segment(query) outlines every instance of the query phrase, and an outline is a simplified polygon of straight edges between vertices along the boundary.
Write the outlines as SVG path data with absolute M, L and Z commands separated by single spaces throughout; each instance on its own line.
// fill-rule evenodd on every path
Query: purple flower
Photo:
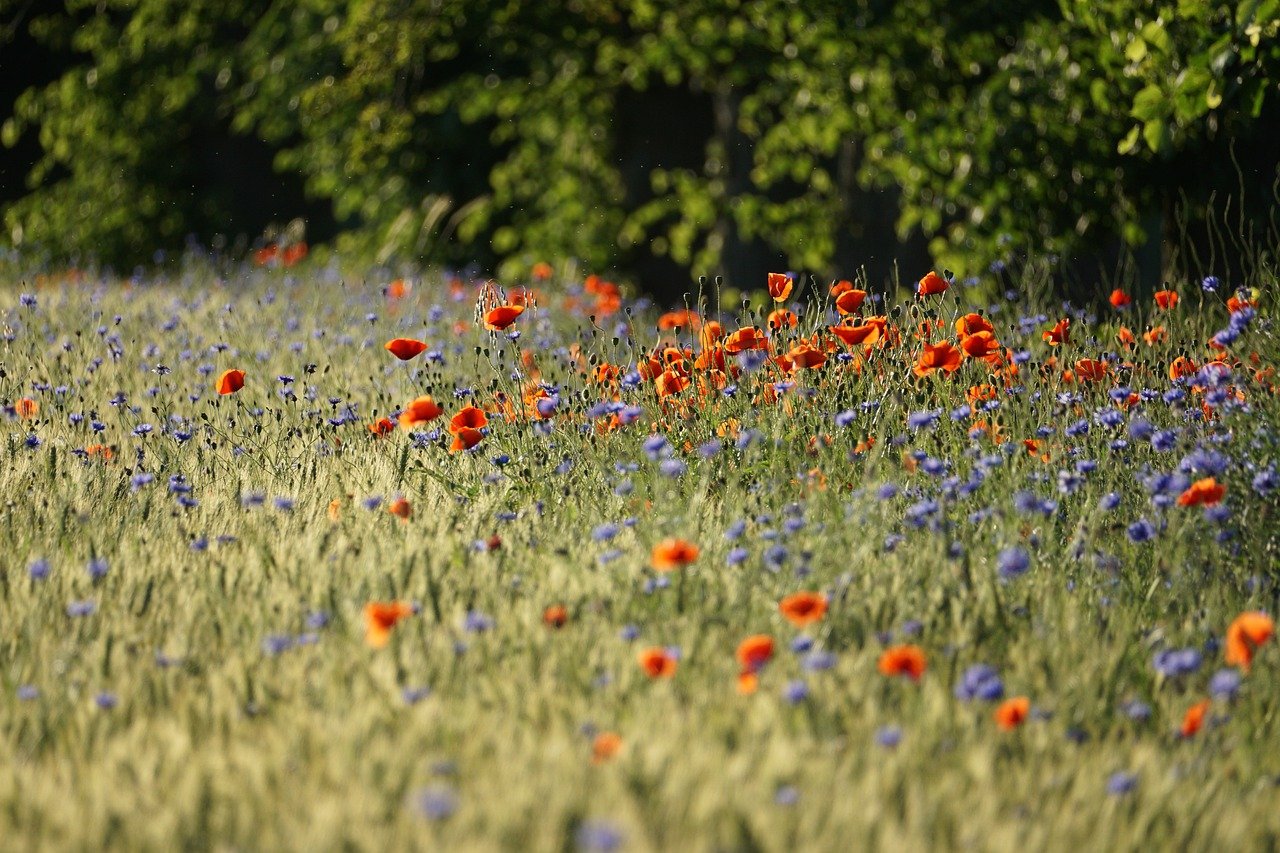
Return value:
M 1235 669 L 1221 669 L 1212 676 L 1209 683 L 1209 692 L 1213 696 L 1230 700 L 1235 698 L 1240 688 L 1242 681 L 1240 674 Z
M 91 580 L 96 581 L 102 578 L 108 573 L 109 565 L 105 558 L 92 558 L 87 565 L 87 572 Z
M 587 820 L 582 823 L 575 834 L 575 843 L 578 848 L 589 853 L 611 853 L 621 847 L 625 839 L 621 832 L 611 824 L 600 820 Z
M 1127 533 L 1129 539 L 1135 543 L 1141 543 L 1151 540 L 1156 534 L 1156 529 L 1152 523 L 1145 518 L 1141 518 L 1128 526 Z
M 1003 684 L 996 669 L 986 664 L 974 664 L 967 668 L 961 680 L 954 688 L 955 697 L 963 701 L 970 701 L 977 699 L 984 701 L 993 701 L 1000 698 L 1005 694 Z
M 85 617 L 93 614 L 96 610 L 96 604 L 93 600 L 71 601 L 66 608 L 67 615 L 71 617 Z
M 467 632 L 482 633 L 491 630 L 494 626 L 494 620 L 490 617 L 478 611 L 471 610 L 467 612 L 464 622 L 464 628 Z
M 457 797 L 453 789 L 443 785 L 438 785 L 418 791 L 413 798 L 418 811 L 428 819 L 437 821 L 446 819 L 453 815 L 458 806 Z
M 51 569 L 49 561 L 43 558 L 37 558 L 28 565 L 28 571 L 30 578 L 34 581 L 44 581 L 48 576 Z
M 1152 715 L 1152 709 L 1148 704 L 1135 699 L 1131 699 L 1121 704 L 1120 709 L 1122 713 L 1130 719 L 1139 722 L 1146 722 Z
M 902 729 L 895 725 L 888 725 L 878 729 L 875 735 L 876 742 L 882 747 L 889 749 L 896 748 L 901 742 L 903 735 Z
M 783 698 L 788 702 L 792 704 L 798 704 L 806 700 L 809 696 L 809 689 L 807 683 L 802 680 L 791 680 L 783 689 Z
M 795 805 L 799 799 L 799 791 L 794 786 L 788 785 L 782 785 L 775 792 L 774 801 L 777 805 L 789 807 Z
M 1202 655 L 1197 649 L 1191 648 L 1176 650 L 1164 650 L 1157 652 L 1153 659 L 1153 665 L 1158 672 L 1167 678 L 1173 678 L 1188 675 L 1198 670 L 1202 661 Z
M 1138 784 L 1138 778 L 1136 774 L 1123 771 L 1117 771 L 1111 775 L 1108 779 L 1106 787 L 1107 793 L 1114 796 L 1121 796 L 1130 793 L 1135 790 Z
M 118 697 L 111 693 L 103 691 L 97 694 L 94 700 L 97 707 L 102 710 L 111 710 L 118 706 Z

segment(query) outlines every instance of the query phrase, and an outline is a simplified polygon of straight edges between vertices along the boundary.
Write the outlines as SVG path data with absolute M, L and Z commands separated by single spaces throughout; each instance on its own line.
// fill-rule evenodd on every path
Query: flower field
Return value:
M 499 284 L 450 276 L 346 275 L 316 259 L 266 267 L 223 269 L 192 260 L 168 276 L 21 275 L 11 267 L 0 304 L 4 519 L 0 527 L 0 833 L 7 849 L 706 850 L 1273 848 L 1280 844 L 1280 661 L 1271 621 L 1280 600 L 1280 411 L 1271 281 L 1181 281 L 1142 297 L 1117 290 L 1096 309 L 1049 301 L 1032 266 L 967 278 L 920 270 L 896 292 L 766 273 L 746 303 L 726 304 L 711 284 L 671 312 L 600 278 L 538 264 L 526 281 Z

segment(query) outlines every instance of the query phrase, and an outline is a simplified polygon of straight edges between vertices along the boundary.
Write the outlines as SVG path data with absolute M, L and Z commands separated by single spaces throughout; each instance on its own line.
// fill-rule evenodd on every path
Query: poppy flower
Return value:
M 1010 731 L 1021 725 L 1028 716 L 1030 709 L 1030 701 L 1025 695 L 1008 699 L 1001 703 L 994 712 L 994 718 L 998 726 L 1005 731 Z
M 392 300 L 396 300 L 403 299 L 409 292 L 412 286 L 405 279 L 395 279 L 387 286 L 385 295 Z
M 926 669 L 926 660 L 924 651 L 917 645 L 898 645 L 890 647 L 884 651 L 879 659 L 878 668 L 882 674 L 889 677 L 906 676 L 915 681 L 919 681 Z
M 948 342 L 944 341 L 939 343 L 925 345 L 921 354 L 913 370 L 916 375 L 922 377 L 940 369 L 949 374 L 953 373 L 961 366 L 961 352 L 954 347 Z
M 724 329 L 721 323 L 714 320 L 709 320 L 703 325 L 699 333 L 699 340 L 700 344 L 704 350 L 710 349 L 719 341 L 725 337 Z
M 866 291 L 851 288 L 840 293 L 836 299 L 836 307 L 840 314 L 844 315 L 856 312 L 864 302 L 868 295 Z
M 685 540 L 677 538 L 672 538 L 661 541 L 653 547 L 651 558 L 651 563 L 654 569 L 660 572 L 668 572 L 689 565 L 698 559 L 700 550 L 698 546 Z
M 271 263 L 277 256 L 279 252 L 278 246 L 274 244 L 269 244 L 257 250 L 254 254 L 254 261 L 257 266 L 265 266 Z
M 1177 500 L 1178 505 L 1185 507 L 1202 505 L 1207 506 L 1213 506 L 1221 502 L 1226 490 L 1225 486 L 1218 483 L 1214 477 L 1208 477 L 1196 481 L 1184 491 L 1180 495 Z
M 619 754 L 623 746 L 622 738 L 615 732 L 607 731 L 598 733 L 592 743 L 592 762 L 597 765 L 602 764 Z
M 1225 659 L 1227 664 L 1238 667 L 1246 672 L 1250 669 L 1254 652 L 1274 634 L 1274 620 L 1263 612 L 1243 612 L 1233 620 L 1227 631 Z
M 443 414 L 443 409 L 435 402 L 431 396 L 421 396 L 410 402 L 400 414 L 398 418 L 400 425 L 407 430 L 419 425 L 431 422 Z
M 782 302 L 788 299 L 793 290 L 794 280 L 788 275 L 781 273 L 769 273 L 767 277 L 767 283 L 768 291 L 772 299 L 776 302 Z
M 737 646 L 736 657 L 744 671 L 756 673 L 773 657 L 774 647 L 774 641 L 769 635 L 754 635 L 746 638 Z
M 1143 339 L 1147 346 L 1153 347 L 1165 340 L 1167 332 L 1164 326 L 1157 325 L 1146 330 L 1143 334 Z
M 392 627 L 400 620 L 413 614 L 414 610 L 411 604 L 400 601 L 392 602 L 369 602 L 364 608 L 363 613 L 366 630 L 366 643 L 373 648 L 381 648 L 387 645 Z
M 22 419 L 33 419 L 38 413 L 40 408 L 38 403 L 34 400 L 27 397 L 23 397 L 16 401 L 14 405 L 14 410 L 17 416 Z
M 1191 706 L 1185 714 L 1179 730 L 1179 735 L 1184 738 L 1189 738 L 1193 736 L 1202 728 L 1206 714 L 1211 706 L 1211 700 L 1205 699 Z
M 994 334 L 994 327 L 984 316 L 975 312 L 970 312 L 957 319 L 955 323 L 956 334 L 963 336 L 972 335 L 985 332 Z
M 1189 358 L 1185 356 L 1179 356 L 1170 365 L 1168 371 L 1169 378 L 1174 381 L 1195 374 L 1198 369 L 1195 363 Z
M 737 678 L 737 690 L 740 695 L 750 695 L 755 693 L 759 686 L 759 676 L 754 672 L 749 670 L 745 670 L 740 672 Z
M 639 651 L 637 658 L 641 669 L 651 678 L 670 678 L 675 674 L 678 664 L 676 658 L 665 649 L 660 647 L 652 647 Z
M 1097 382 L 1101 381 L 1106 377 L 1109 366 L 1105 361 L 1090 359 L 1080 359 L 1075 364 L 1075 376 L 1084 381 Z
M 407 338 L 397 338 L 387 342 L 383 347 L 399 360 L 409 360 L 424 352 L 427 348 L 427 344 L 419 340 Z
M 670 331 L 680 328 L 696 330 L 701 327 L 701 319 L 697 313 L 686 308 L 668 312 L 659 317 L 657 326 L 660 331 Z
M 99 457 L 104 461 L 111 461 L 114 457 L 114 450 L 111 446 L 100 444 L 95 444 L 84 447 L 86 457 Z
M 525 310 L 521 305 L 502 305 L 488 311 L 484 316 L 484 324 L 486 329 L 490 331 L 502 331 L 508 328 Z
M 1118 288 L 1113 290 L 1109 297 L 1109 301 L 1113 308 L 1119 309 L 1127 306 L 1131 304 L 1131 297 L 1121 289 Z
M 785 618 L 797 627 L 803 627 L 821 620 L 825 615 L 828 605 L 826 597 L 819 593 L 806 591 L 801 591 L 783 598 L 779 604 L 779 610 Z
M 455 434 L 464 429 L 480 430 L 485 428 L 488 423 L 487 416 L 483 410 L 474 406 L 468 406 L 458 411 L 451 419 L 449 430 Z
M 946 291 L 949 287 L 949 282 L 934 271 L 930 271 L 917 283 L 917 296 L 924 296 L 940 294 Z
M 1254 306 L 1254 302 L 1239 295 L 1234 295 L 1227 300 L 1227 308 L 1230 313 L 1237 313 L 1246 308 Z
M 982 331 L 972 334 L 968 334 L 961 338 L 960 347 L 966 356 L 973 358 L 987 358 L 1000 353 L 1000 345 L 990 331 Z
M 334 498 L 329 504 L 327 510 L 327 515 L 330 521 L 336 523 L 341 520 L 342 500 L 339 498 Z
M 375 422 L 368 425 L 368 430 L 375 435 L 380 436 L 384 436 L 390 434 L 394 429 L 394 423 L 388 418 L 384 417 Z
M 286 267 L 292 267 L 302 260 L 307 256 L 309 249 L 308 245 L 304 242 L 299 242 L 290 245 L 284 249 L 281 255 L 282 264 Z
M 838 325 L 829 327 L 830 331 L 844 343 L 848 346 L 865 345 L 869 346 L 878 342 L 883 334 L 883 324 L 869 321 L 861 324 L 842 323 Z
M 568 622 L 568 612 L 564 605 L 557 604 L 546 607 L 542 615 L 542 621 L 548 627 L 557 629 L 562 627 Z
M 1154 293 L 1154 299 L 1158 307 L 1165 310 L 1170 310 L 1178 305 L 1179 297 L 1176 291 L 1170 290 L 1162 290 Z
M 403 498 L 397 498 L 389 503 L 388 508 L 389 513 L 398 517 L 403 521 L 407 521 L 412 516 L 412 508 L 410 502 Z
M 244 385 L 245 371 L 237 369 L 230 369 L 225 371 L 219 376 L 215 386 L 217 393 L 221 395 L 228 395 L 239 391 Z
M 811 369 L 820 367 L 826 363 L 826 357 L 824 353 L 806 344 L 799 344 L 786 354 L 793 365 L 798 368 Z
M 828 294 L 833 298 L 837 298 L 844 293 L 854 289 L 854 283 L 848 280 L 839 280 L 832 283 Z
M 479 444 L 482 440 L 484 436 L 480 430 L 470 427 L 463 427 L 453 432 L 454 437 L 450 447 L 450 452 L 453 453 L 461 451 L 469 450 Z
M 1057 322 L 1053 328 L 1042 333 L 1042 338 L 1052 346 L 1057 346 L 1063 344 L 1069 343 L 1069 334 L 1070 318 L 1063 318 Z
M 536 262 L 531 269 L 531 276 L 537 280 L 546 280 L 552 277 L 554 270 L 552 266 L 545 262 Z
M 1122 326 L 1118 329 L 1116 337 L 1119 344 L 1127 348 L 1130 348 L 1136 345 L 1136 338 L 1130 329 Z
M 737 330 L 725 339 L 724 348 L 727 353 L 734 354 L 751 350 L 763 350 L 768 348 L 768 339 L 760 330 L 754 327 L 745 327 Z
M 659 397 L 665 397 L 677 394 L 686 389 L 690 383 L 690 378 L 672 370 L 668 369 L 659 374 L 655 381 L 656 391 Z

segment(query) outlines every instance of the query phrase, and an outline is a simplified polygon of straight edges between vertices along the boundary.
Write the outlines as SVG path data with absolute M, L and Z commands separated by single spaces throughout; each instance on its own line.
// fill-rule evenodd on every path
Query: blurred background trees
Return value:
M 891 275 L 895 258 L 913 274 L 934 263 L 960 270 L 1021 252 L 1055 253 L 1085 279 L 1131 255 L 1151 281 L 1175 261 L 1223 275 L 1237 262 L 1207 209 L 1227 214 L 1233 238 L 1256 239 L 1274 227 L 1280 120 L 1280 0 L 1029 0 L 1022 2 L 919 0 L 575 0 L 553 4 L 482 0 L 0 0 L 1 242 L 51 257 L 133 265 L 193 238 L 234 251 L 293 218 L 306 218 L 308 239 L 383 263 L 478 264 L 503 276 L 523 276 L 536 260 L 575 258 L 591 270 L 617 272 L 658 293 L 680 293 L 697 273 L 724 272 L 732 283 L 753 284 L 766 266 L 848 276 L 864 265 L 873 282 Z

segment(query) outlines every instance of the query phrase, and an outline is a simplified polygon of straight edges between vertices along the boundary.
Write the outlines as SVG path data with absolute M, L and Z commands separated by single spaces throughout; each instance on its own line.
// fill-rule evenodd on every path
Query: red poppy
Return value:
M 843 323 L 828 328 L 832 333 L 848 346 L 872 345 L 878 342 L 883 335 L 884 323 L 869 320 L 860 324 Z
M 954 347 L 948 342 L 944 341 L 939 343 L 925 345 L 921 354 L 913 370 L 915 375 L 923 377 L 939 369 L 948 374 L 954 373 L 961 365 L 961 352 Z
M 544 611 L 542 617 L 543 623 L 548 627 L 557 629 L 562 627 L 568 622 L 568 612 L 564 605 L 556 604 L 547 607 Z
M 930 271 L 917 283 L 917 296 L 924 296 L 940 294 L 946 291 L 949 287 L 949 282 L 934 271 Z
M 651 678 L 669 678 L 675 675 L 678 664 L 677 659 L 666 650 L 660 647 L 652 647 L 640 651 L 637 656 L 638 662 L 643 671 Z
M 443 414 L 443 409 L 435 402 L 431 396 L 421 396 L 410 402 L 400 414 L 398 418 L 400 425 L 407 430 L 419 425 L 431 422 Z
M 488 311 L 484 317 L 485 328 L 490 331 L 502 331 L 508 328 L 525 310 L 521 305 L 502 305 Z
M 1179 735 L 1184 738 L 1189 738 L 1193 736 L 1202 728 L 1205 717 L 1211 706 L 1211 700 L 1205 699 L 1191 706 L 1185 714 L 1179 730 Z
M 858 311 L 868 295 L 866 291 L 851 288 L 840 293 L 836 299 L 836 307 L 840 314 L 851 314 Z
M 878 663 L 878 670 L 887 677 L 906 676 L 915 681 L 919 681 L 926 669 L 926 660 L 924 651 L 918 645 L 898 645 L 886 649 L 882 654 Z
M 1194 374 L 1198 368 L 1196 364 L 1189 358 L 1185 356 L 1179 356 L 1170 365 L 1168 372 L 1169 378 L 1175 381 L 1181 378 Z
M 1113 308 L 1118 309 L 1130 305 L 1132 300 L 1130 296 L 1121 289 L 1118 288 L 1113 290 L 1109 297 L 1109 301 Z
M 826 363 L 826 357 L 824 353 L 806 344 L 799 344 L 788 353 L 788 357 L 794 366 L 800 368 L 811 369 L 820 367 Z
M 403 360 L 409 360 L 424 352 L 427 348 L 427 344 L 418 340 L 407 338 L 397 338 L 385 343 L 384 348 L 398 359 Z
M 394 429 L 394 423 L 388 418 L 382 418 L 377 421 L 368 425 L 368 430 L 375 435 L 380 436 L 384 436 L 390 434 Z
M 37 416 L 40 409 L 39 404 L 34 400 L 28 397 L 24 397 L 17 400 L 14 405 L 15 414 L 22 419 L 31 419 Z
M 1228 665 L 1239 667 L 1247 673 L 1250 669 L 1255 651 L 1274 634 L 1274 620 L 1264 612 L 1244 612 L 1235 618 L 1227 630 L 1225 660 Z
M 779 604 L 779 610 L 785 618 L 797 627 L 803 627 L 821 620 L 825 615 L 828 605 L 826 597 L 819 593 L 803 591 L 788 596 L 782 599 Z
M 283 266 L 287 267 L 291 267 L 295 265 L 307 256 L 309 249 L 308 245 L 304 242 L 298 242 L 290 245 L 283 250 L 281 257 Z
M 1254 307 L 1254 302 L 1238 295 L 1234 295 L 1227 300 L 1227 307 L 1230 313 L 1236 313 L 1247 307 Z
M 767 283 L 768 291 L 772 299 L 776 302 L 782 302 L 786 300 L 792 292 L 794 284 L 794 280 L 788 275 L 781 273 L 769 273 L 767 277 Z
M 738 646 L 736 652 L 736 658 L 744 671 L 753 673 L 757 672 L 772 658 L 774 650 L 774 641 L 769 635 L 753 635 L 743 640 Z
M 387 645 L 392 627 L 400 620 L 414 614 L 413 606 L 405 602 L 395 601 L 393 602 L 371 602 L 365 605 L 363 613 L 366 629 L 366 643 L 374 648 L 381 648 Z
M 479 444 L 485 435 L 478 429 L 465 426 L 453 432 L 454 437 L 450 447 L 450 452 L 453 453 L 461 451 L 469 450 Z
M 768 338 L 758 329 L 754 327 L 745 327 L 734 332 L 725 339 L 724 348 L 727 353 L 734 354 L 750 350 L 763 350 L 768 348 Z
M 218 394 L 223 395 L 228 395 L 239 391 L 244 385 L 245 371 L 237 369 L 230 369 L 223 372 L 219 377 L 215 386 Z
M 679 538 L 672 538 L 661 541 L 653 547 L 651 558 L 651 563 L 654 569 L 660 572 L 668 572 L 688 565 L 696 561 L 700 553 L 699 546 Z
M 389 513 L 398 517 L 403 521 L 407 521 L 412 515 L 412 508 L 410 502 L 403 498 L 397 498 L 390 502 L 388 509 Z
M 274 261 L 279 252 L 278 246 L 274 244 L 269 244 L 257 250 L 254 254 L 254 261 L 257 266 L 265 266 Z
M 994 326 L 982 315 L 971 311 L 955 321 L 955 328 L 958 335 L 963 336 L 972 335 L 985 332 L 994 334 Z
M 697 313 L 688 309 L 680 309 L 664 313 L 658 320 L 658 329 L 662 331 L 670 331 L 680 328 L 685 328 L 696 330 L 701 327 L 701 319 Z
M 767 318 L 767 325 L 770 329 L 795 328 L 798 324 L 798 318 L 795 313 L 787 309 L 778 308 L 771 312 Z
M 686 389 L 690 383 L 689 377 L 669 369 L 659 374 L 655 381 L 656 390 L 659 397 L 665 397 L 677 394 Z
M 1226 489 L 1225 485 L 1219 484 L 1213 476 L 1196 481 L 1181 494 L 1177 501 L 1178 505 L 1185 507 L 1202 505 L 1207 506 L 1213 506 L 1220 503 L 1225 494 Z
M 478 430 L 485 428 L 488 423 L 487 416 L 483 410 L 474 406 L 467 406 L 452 416 L 449 429 L 452 434 L 468 428 Z
M 1176 291 L 1170 290 L 1161 290 L 1154 294 L 1155 301 L 1158 307 L 1165 310 L 1170 310 L 1178 305 L 1179 297 Z
M 1042 333 L 1042 338 L 1052 346 L 1069 343 L 1069 334 L 1070 318 L 1065 318 L 1058 321 L 1053 328 Z
M 386 289 L 386 296 L 393 300 L 398 300 L 404 298 L 411 289 L 411 285 L 405 279 L 396 279 L 389 284 Z
M 1080 380 L 1094 382 L 1102 381 L 1107 376 L 1109 365 L 1104 361 L 1089 359 L 1080 359 L 1075 364 L 1075 374 Z
M 1010 731 L 1021 725 L 1026 719 L 1030 710 L 1030 701 L 1025 695 L 1008 699 L 1001 703 L 994 712 L 994 717 L 1001 730 Z
M 599 765 L 615 757 L 622 750 L 623 744 L 622 738 L 616 732 L 606 731 L 597 734 L 592 743 L 592 763 Z
M 987 358 L 999 354 L 1001 348 L 999 343 L 990 331 L 981 331 L 976 333 L 966 335 L 960 339 L 960 347 L 966 356 L 973 358 Z

